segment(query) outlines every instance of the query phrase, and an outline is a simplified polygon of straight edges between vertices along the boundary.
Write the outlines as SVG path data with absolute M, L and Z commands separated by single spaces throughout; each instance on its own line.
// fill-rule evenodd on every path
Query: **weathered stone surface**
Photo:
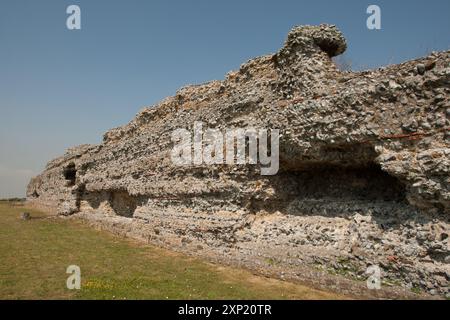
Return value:
M 449 263 L 450 159 L 449 130 L 450 52 L 434 53 L 429 57 L 376 70 L 355 73 L 338 71 L 331 58 L 346 50 L 345 38 L 333 25 L 294 27 L 280 52 L 248 61 L 237 71 L 228 73 L 225 80 L 185 87 L 159 104 L 142 110 L 128 125 L 108 131 L 101 145 L 85 145 L 68 150 L 65 155 L 50 162 L 43 173 L 31 181 L 28 187 L 28 200 L 36 205 L 57 210 L 63 215 L 75 215 L 119 233 L 181 250 L 262 269 L 276 268 L 270 260 L 306 281 L 318 282 L 317 275 L 294 271 L 308 265 L 362 279 L 369 264 L 382 266 L 384 281 L 443 295 L 448 294 Z M 185 167 L 174 166 L 170 157 L 172 130 L 192 127 L 195 121 L 202 121 L 213 128 L 253 127 L 280 129 L 280 173 L 274 176 L 261 176 L 257 167 L 247 165 L 233 166 L 224 165 Z

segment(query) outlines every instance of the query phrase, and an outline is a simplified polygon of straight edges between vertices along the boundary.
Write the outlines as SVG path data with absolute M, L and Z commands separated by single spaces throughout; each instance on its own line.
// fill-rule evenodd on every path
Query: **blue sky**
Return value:
M 329 23 L 336 24 L 344 33 L 349 44 L 346 55 L 355 69 L 372 68 L 423 56 L 433 50 L 448 50 L 450 46 L 450 0 L 409 1 L 321 0 L 308 1 L 274 0 L 193 0 L 189 1 L 161 0 L 0 0 L 0 197 L 23 196 L 29 178 L 39 173 L 50 159 L 63 154 L 67 147 L 85 143 L 100 143 L 104 131 L 129 122 L 139 110 L 175 93 L 181 86 L 223 78 L 228 71 L 236 69 L 248 59 L 277 51 L 282 45 L 289 30 L 295 25 Z M 382 12 L 382 30 L 372 32 L 366 28 L 366 9 L 371 4 L 380 5 Z M 71 3 L 81 7 L 82 30 L 70 31 L 66 28 L 66 9 Z

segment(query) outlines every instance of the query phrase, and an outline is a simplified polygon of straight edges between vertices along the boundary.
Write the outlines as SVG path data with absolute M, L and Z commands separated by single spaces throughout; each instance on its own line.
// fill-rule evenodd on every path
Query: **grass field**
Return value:
M 152 246 L 140 244 L 133 241 L 116 237 L 108 233 L 92 229 L 80 222 L 51 218 L 46 218 L 45 214 L 0 201 L 0 299 L 333 299 L 342 298 L 334 294 L 323 292 L 299 285 L 252 275 L 249 271 L 220 266 Z M 68 290 L 66 286 L 67 275 L 66 268 L 70 265 L 78 265 L 81 269 L 81 290 Z M 33 218 L 27 221 L 21 220 L 20 213 L 24 211 L 30 212 Z

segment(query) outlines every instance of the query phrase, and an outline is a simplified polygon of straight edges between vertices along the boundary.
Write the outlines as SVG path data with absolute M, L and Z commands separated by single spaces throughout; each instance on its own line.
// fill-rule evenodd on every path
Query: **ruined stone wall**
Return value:
M 333 25 L 295 27 L 289 34 L 284 46 L 279 52 L 248 61 L 237 71 L 228 73 L 224 80 L 184 88 L 155 106 L 143 109 L 128 125 L 108 131 L 102 144 L 96 146 L 86 145 L 71 149 L 64 156 L 49 163 L 43 173 L 31 181 L 28 187 L 28 198 L 31 203 L 56 210 L 63 215 L 76 215 L 108 229 L 154 243 L 226 261 L 233 261 L 263 269 L 281 267 L 303 280 L 316 281 L 316 275 L 297 271 L 308 266 L 362 280 L 369 264 L 382 266 L 386 283 L 425 290 L 433 294 L 448 294 L 449 265 L 450 161 L 450 52 L 434 53 L 428 57 L 376 70 L 356 73 L 338 71 L 331 58 L 346 50 L 345 38 Z M 274 176 L 261 176 L 258 165 L 175 166 L 171 161 L 172 131 L 181 128 L 192 129 L 195 121 L 202 121 L 210 127 L 219 129 L 252 127 L 280 129 L 280 172 Z

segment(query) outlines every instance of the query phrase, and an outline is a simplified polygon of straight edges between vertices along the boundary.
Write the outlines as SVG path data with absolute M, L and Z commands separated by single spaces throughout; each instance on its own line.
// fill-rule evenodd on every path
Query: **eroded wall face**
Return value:
M 64 215 L 75 214 L 110 230 L 144 240 L 214 258 L 267 268 L 284 268 L 300 278 L 308 277 L 305 273 L 295 271 L 307 265 L 352 277 L 362 277 L 368 265 L 378 265 L 383 268 L 385 279 L 406 287 L 417 287 L 433 293 L 448 294 L 449 263 L 450 159 L 449 116 L 450 52 L 437 53 L 422 59 L 374 71 L 357 73 L 338 72 L 330 57 L 345 51 L 345 40 L 336 28 L 324 25 L 319 27 L 298 27 L 291 31 L 283 48 L 276 54 L 257 58 L 246 63 L 237 72 L 230 72 L 224 80 L 184 88 L 158 105 L 142 110 L 130 124 L 105 133 L 103 144 L 95 146 L 86 145 L 71 149 L 62 157 L 51 161 L 44 172 L 30 182 L 27 193 L 31 203 L 53 209 Z M 170 153 L 174 145 L 170 136 L 175 129 L 185 128 L 191 131 L 198 120 L 209 127 L 221 130 L 250 127 L 280 130 L 280 169 L 275 176 L 261 176 L 260 165 L 212 165 L 178 166 L 171 161 Z

